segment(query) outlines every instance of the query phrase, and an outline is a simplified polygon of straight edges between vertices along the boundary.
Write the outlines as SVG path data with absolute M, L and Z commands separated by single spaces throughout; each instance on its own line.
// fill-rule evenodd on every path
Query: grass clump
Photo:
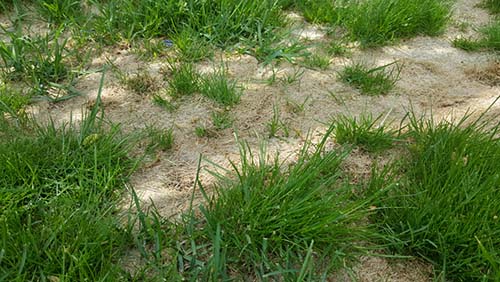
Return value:
M 500 1 L 498 0 L 483 0 L 481 6 L 487 9 L 493 14 L 499 14 L 500 12 Z
M 226 72 L 223 70 L 218 70 L 213 73 L 205 75 L 201 78 L 199 88 L 201 94 L 214 101 L 224 106 L 230 107 L 235 105 L 235 104 L 239 103 L 241 95 L 241 91 L 238 86 L 236 81 L 228 78 Z
M 215 111 L 211 113 L 212 122 L 214 127 L 219 130 L 223 130 L 232 127 L 233 123 L 233 119 L 228 111 Z
M 224 280 L 230 278 L 243 281 L 256 277 L 260 280 L 272 279 L 282 281 L 319 281 L 321 275 L 350 261 L 360 246 L 356 243 L 370 236 L 368 228 L 357 221 L 366 215 L 368 201 L 352 201 L 352 189 L 346 186 L 339 180 L 340 172 L 339 166 L 345 156 L 345 152 L 325 151 L 324 147 L 328 138 L 327 136 L 316 147 L 308 143 L 301 149 L 297 162 L 289 166 L 282 166 L 276 158 L 271 160 L 262 147 L 259 155 L 254 155 L 247 145 L 241 145 L 241 165 L 232 164 L 235 174 L 213 173 L 221 180 L 215 187 L 216 197 L 206 197 L 207 203 L 200 207 L 200 218 L 191 217 L 191 223 L 186 230 L 190 240 L 180 249 L 185 251 L 192 262 L 201 260 L 207 263 L 189 264 L 189 271 L 204 281 Z M 200 224 L 204 228 L 192 229 Z M 197 253 L 190 253 L 191 249 L 196 249 Z M 209 256 L 204 255 L 208 250 Z
M 368 1 L 362 1 L 348 4 L 342 22 L 346 27 L 353 38 L 359 41 L 362 46 L 366 47 L 379 46 L 400 38 L 407 38 L 418 35 L 428 35 L 433 36 L 441 33 L 445 27 L 450 17 L 450 5 L 449 1 L 437 0 L 422 0 L 418 1 L 396 0 L 372 0 Z
M 312 69 L 326 70 L 330 64 L 330 58 L 326 56 L 319 54 L 312 54 L 312 55 L 305 57 L 302 63 L 303 66 Z
M 0 241 L 1 257 L 0 272 L 2 280 L 15 281 L 43 281 L 47 280 L 76 281 L 86 280 L 90 281 L 121 280 L 123 272 L 116 261 L 124 252 L 130 239 L 130 230 L 122 226 L 117 207 L 118 196 L 133 166 L 132 162 L 127 156 L 129 140 L 120 135 L 117 126 L 105 131 L 103 124 L 97 116 L 98 111 L 95 107 L 92 112 L 86 116 L 80 124 L 70 123 L 58 128 L 53 123 L 43 125 L 31 120 L 29 130 L 21 130 L 13 126 L 2 129 L 0 143 L 0 222 Z
M 94 25 L 99 34 L 108 34 L 109 40 L 114 41 L 124 38 L 130 41 L 136 38 L 145 38 L 166 36 L 170 37 L 181 32 L 187 27 L 204 38 L 213 45 L 222 46 L 237 42 L 242 38 L 253 38 L 259 30 L 267 34 L 276 28 L 284 25 L 284 18 L 277 0 L 251 1 L 224 0 L 208 1 L 189 0 L 185 1 L 124 0 L 111 0 L 96 3 L 100 12 Z
M 453 41 L 453 46 L 467 51 L 492 50 L 496 51 L 500 51 L 500 20 L 496 19 L 495 21 L 479 30 L 480 34 L 482 35 L 480 39 L 474 40 L 472 39 L 458 38 Z
M 339 74 L 340 79 L 360 90 L 363 94 L 370 95 L 378 95 L 385 94 L 392 90 L 399 79 L 399 75 L 402 67 L 396 63 L 398 62 L 394 62 L 378 67 L 371 67 L 362 63 L 356 63 L 350 66 L 345 67 Z M 390 68 L 393 64 L 395 67 Z
M 456 124 L 452 124 L 445 121 L 438 123 L 411 118 L 409 134 L 413 142 L 409 147 L 409 155 L 402 164 L 395 166 L 392 174 L 397 175 L 398 179 L 391 179 L 396 183 L 386 196 L 380 198 L 379 207 L 375 221 L 380 223 L 380 228 L 390 236 L 394 236 L 398 252 L 419 256 L 433 264 L 438 276 L 444 280 L 461 281 L 496 281 L 500 276 L 500 233 L 499 222 L 500 204 L 496 196 L 500 185 L 500 143 L 498 137 L 499 124 L 490 124 L 479 119 L 472 122 L 467 115 Z M 375 188 L 379 189 L 381 185 L 390 185 L 387 175 L 374 177 Z
M 353 118 L 341 115 L 343 116 L 336 117 L 334 121 L 335 126 L 334 133 L 336 141 L 340 144 L 344 144 L 347 143 L 355 145 L 369 152 L 378 152 L 392 147 L 396 139 L 397 131 L 388 129 L 383 123 L 382 115 L 375 118 L 370 115 L 363 115 L 358 118 Z
M 174 97 L 178 97 L 187 95 L 191 95 L 199 90 L 200 78 L 198 73 L 195 68 L 193 64 L 189 63 L 183 63 L 177 66 L 172 65 L 170 69 L 171 75 L 168 81 L 169 89 L 169 93 Z
M 160 129 L 153 126 L 147 126 L 146 129 L 146 134 L 149 140 L 146 150 L 151 152 L 156 150 L 167 151 L 173 148 L 174 142 L 174 136 L 172 128 L 168 129 Z

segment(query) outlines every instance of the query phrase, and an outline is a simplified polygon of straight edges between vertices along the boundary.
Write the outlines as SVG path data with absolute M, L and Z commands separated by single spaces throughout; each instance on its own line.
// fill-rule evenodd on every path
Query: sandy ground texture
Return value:
M 209 72 L 220 66 L 222 57 L 231 78 L 236 79 L 243 89 L 242 101 L 230 111 L 234 119 L 234 128 L 217 131 L 207 137 L 197 137 L 194 130 L 198 126 L 211 127 L 210 113 L 221 108 L 198 94 L 182 99 L 177 110 L 170 112 L 152 103 L 151 97 L 138 95 L 125 88 L 114 76 L 109 73 L 102 94 L 106 118 L 121 123 L 125 131 L 139 131 L 150 125 L 167 129 L 174 128 L 175 142 L 173 150 L 159 153 L 150 159 L 132 177 L 131 184 L 145 203 L 154 202 L 162 215 L 175 217 L 188 207 L 191 196 L 200 155 L 222 166 L 228 166 L 228 160 L 238 161 L 238 150 L 235 133 L 242 139 L 247 140 L 251 146 L 257 148 L 261 140 L 267 140 L 270 152 L 279 151 L 281 156 L 291 155 L 299 149 L 308 134 L 317 135 L 325 130 L 325 125 L 335 116 L 341 114 L 355 116 L 365 113 L 388 116 L 385 120 L 398 122 L 411 107 L 417 114 L 432 113 L 436 120 L 449 119 L 469 111 L 483 112 L 500 94 L 500 64 L 494 54 L 481 52 L 469 53 L 452 47 L 451 42 L 455 37 L 477 37 L 475 29 L 488 23 L 490 15 L 476 6 L 480 0 L 458 0 L 455 6 L 453 20 L 445 33 L 438 37 L 419 37 L 403 41 L 391 46 L 367 50 L 354 50 L 349 57 L 333 58 L 327 70 L 321 71 L 308 69 L 286 63 L 282 63 L 275 67 L 277 81 L 269 86 L 267 82 L 273 73 L 271 66 L 264 66 L 249 55 L 217 54 L 214 60 L 201 62 L 196 67 L 202 72 Z M 351 62 L 366 62 L 381 65 L 396 61 L 402 64 L 401 78 L 393 91 L 383 96 L 365 96 L 355 89 L 340 82 L 336 73 Z M 395 261 L 377 257 L 363 257 L 354 271 L 357 281 L 431 281 L 432 270 L 428 265 L 415 261 Z M 57 104 L 39 103 L 33 111 L 41 115 L 50 115 L 57 121 L 69 120 L 69 115 L 78 120 L 80 111 L 92 104 L 96 97 L 101 75 L 96 73 L 83 77 L 75 87 L 84 95 Z M 142 62 L 129 50 L 124 48 L 105 52 L 102 56 L 94 60 L 93 65 L 97 67 L 110 60 L 125 73 L 135 73 L 140 70 L 146 70 L 161 81 L 160 70 L 166 65 L 165 61 Z M 345 166 L 354 179 L 364 177 L 369 174 L 374 157 L 355 150 L 347 160 Z M 266 123 L 273 117 L 273 106 L 278 107 L 282 120 L 291 128 L 289 137 L 267 139 Z M 304 23 L 301 30 L 296 31 L 295 35 L 309 38 L 313 42 L 325 41 L 326 37 L 321 28 Z M 300 72 L 304 73 L 299 81 L 290 84 L 281 82 L 281 78 Z M 213 180 L 206 172 L 202 172 L 201 179 L 205 186 L 209 187 Z M 489 115 L 493 117 L 500 115 L 500 102 L 493 106 Z M 339 280 L 352 281 L 349 276 Z

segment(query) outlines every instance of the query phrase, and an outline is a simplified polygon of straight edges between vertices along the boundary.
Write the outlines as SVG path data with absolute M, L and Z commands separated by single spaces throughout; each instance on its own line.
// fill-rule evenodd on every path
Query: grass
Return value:
M 340 144 L 346 144 L 346 143 L 358 146 L 364 150 L 370 152 L 379 152 L 392 147 L 398 136 L 397 131 L 389 129 L 384 124 L 383 116 L 381 115 L 375 118 L 370 115 L 363 115 L 358 118 L 353 118 L 342 115 L 335 118 L 334 121 L 335 126 L 334 133 L 336 142 Z
M 219 130 L 223 130 L 232 127 L 233 123 L 233 119 L 228 111 L 215 111 L 211 113 L 212 122 L 214 127 Z
M 401 67 L 396 61 L 379 67 L 371 67 L 363 63 L 355 63 L 344 68 L 339 74 L 340 79 L 360 90 L 364 95 L 379 95 L 386 94 L 393 89 L 396 83 L 399 79 L 399 75 L 401 70 Z
M 220 180 L 215 187 L 215 197 L 206 196 L 206 202 L 200 206 L 199 218 L 192 214 L 189 218 L 185 236 L 190 239 L 179 247 L 180 254 L 195 280 L 214 281 L 233 279 L 244 281 L 249 279 L 295 281 L 318 281 L 323 272 L 340 267 L 351 260 L 362 247 L 356 243 L 371 236 L 368 226 L 355 224 L 368 213 L 367 202 L 352 200 L 352 189 L 339 179 L 339 169 L 346 152 L 326 151 L 324 147 L 330 133 L 327 133 L 322 141 L 315 146 L 307 142 L 301 150 L 297 162 L 289 166 L 282 165 L 277 158 L 269 157 L 264 148 L 256 155 L 243 143 L 240 148 L 241 164 L 232 163 L 233 171 L 211 172 Z M 203 186 L 199 186 L 203 193 L 206 194 Z
M 160 129 L 156 127 L 152 126 L 147 126 L 145 130 L 147 136 L 149 141 L 146 147 L 146 151 L 156 151 L 158 150 L 163 151 L 167 151 L 173 148 L 174 142 L 174 136 L 172 128 L 168 129 Z
M 191 95 L 198 91 L 200 86 L 200 76 L 195 69 L 193 64 L 189 63 L 184 63 L 177 66 L 171 64 L 170 71 L 171 74 L 168 80 L 169 89 L 169 93 L 174 97 L 179 97 L 187 95 Z
M 428 35 L 433 36 L 441 33 L 449 21 L 451 9 L 449 1 L 437 0 L 405 1 L 407 0 L 374 0 L 370 1 L 360 1 L 355 4 L 348 4 L 342 23 L 348 30 L 352 38 L 360 42 L 363 47 L 370 47 L 383 45 L 398 39 L 402 39 L 412 37 L 418 35 Z
M 126 156 L 129 149 L 128 138 L 121 135 L 117 126 L 111 126 L 110 130 L 105 130 L 103 120 L 98 116 L 99 110 L 95 108 L 79 123 L 70 123 L 60 127 L 52 123 L 44 125 L 31 120 L 26 130 L 13 125 L 2 129 L 0 145 L 0 216 L 1 280 L 18 281 L 50 280 L 71 281 L 81 280 L 100 281 L 105 279 L 122 280 L 123 271 L 116 260 L 123 254 L 131 239 L 130 229 L 122 225 L 118 212 L 117 202 L 134 163 Z
M 498 0 L 483 0 L 481 6 L 487 9 L 493 14 L 499 14 L 500 12 L 500 1 Z
M 200 81 L 199 90 L 202 95 L 214 101 L 223 106 L 230 107 L 240 102 L 241 93 L 240 89 L 236 81 L 227 78 L 226 70 L 218 70 L 213 73 L 204 75 Z
M 266 127 L 268 132 L 268 137 L 270 138 L 275 137 L 279 137 L 280 135 L 280 131 L 283 137 L 289 137 L 289 126 L 286 122 L 282 120 L 280 108 L 276 105 L 273 105 L 273 114 L 271 119 L 266 123 Z
M 377 190 L 388 185 L 393 187 L 386 196 L 379 199 L 377 216 L 373 220 L 379 223 L 381 230 L 390 236 L 394 236 L 394 250 L 399 253 L 418 256 L 432 263 L 438 278 L 449 281 L 496 281 L 500 275 L 500 246 L 498 220 L 500 205 L 496 197 L 491 196 L 498 192 L 499 183 L 500 144 L 497 136 L 499 125 L 481 119 L 473 120 L 470 116 L 466 116 L 453 125 L 445 121 L 437 123 L 431 120 L 427 121 L 411 116 L 409 134 L 413 143 L 408 148 L 410 155 L 387 172 L 379 174 L 372 179 L 373 189 Z
M 328 68 L 330 64 L 330 58 L 326 56 L 318 54 L 312 54 L 312 55 L 305 57 L 303 61 L 302 60 L 302 65 L 307 68 L 314 69 L 324 70 L 328 69 Z
M 462 49 L 466 51 L 472 51 L 487 50 L 500 51 L 500 20 L 496 19 L 490 24 L 478 30 L 482 36 L 476 40 L 471 39 L 459 38 L 455 39 L 452 43 L 454 47 Z

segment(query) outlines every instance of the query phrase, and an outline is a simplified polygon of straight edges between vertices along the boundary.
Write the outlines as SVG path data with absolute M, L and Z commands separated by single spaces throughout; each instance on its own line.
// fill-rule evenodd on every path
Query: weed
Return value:
M 289 125 L 285 122 L 283 121 L 281 117 L 281 113 L 278 106 L 277 105 L 273 105 L 273 115 L 270 121 L 266 123 L 266 126 L 269 133 L 269 138 L 276 137 L 278 137 L 278 132 L 282 132 L 283 137 L 288 137 L 289 135 Z
M 153 126 L 146 126 L 146 134 L 149 139 L 146 150 L 149 151 L 153 151 L 157 150 L 166 151 L 172 149 L 174 142 L 173 128 L 167 129 L 160 129 Z
M 309 100 L 311 96 L 307 96 L 302 103 L 296 102 L 292 100 L 287 99 L 287 101 L 286 103 L 291 112 L 296 114 L 304 112 L 305 106 Z
M 311 69 L 315 69 L 326 70 L 330 64 L 330 59 L 329 57 L 318 54 L 312 54 L 312 55 L 305 57 L 302 63 L 303 66 Z
M 228 111 L 224 111 L 220 112 L 221 111 L 214 111 L 216 112 L 212 112 L 211 116 L 213 124 L 216 129 L 221 130 L 226 129 L 231 127 L 233 123 L 233 119 Z
M 146 96 L 155 92 L 159 89 L 158 81 L 147 71 L 144 70 L 132 75 L 125 76 L 124 82 L 125 86 L 136 94 L 143 96 Z
M 236 104 L 240 101 L 241 91 L 235 81 L 227 78 L 227 73 L 223 70 L 218 70 L 213 73 L 205 75 L 201 78 L 200 83 L 200 93 L 210 99 L 224 106 L 230 107 Z
M 168 81 L 169 89 L 169 93 L 174 97 L 178 97 L 187 95 L 191 95 L 199 90 L 200 84 L 200 80 L 198 72 L 194 68 L 193 64 L 189 63 L 183 63 L 177 66 L 173 65 L 172 64 L 170 68 L 171 72 L 171 76 Z
M 363 115 L 358 118 L 354 118 L 342 115 L 334 119 L 335 128 L 334 132 L 336 141 L 340 144 L 349 143 L 360 147 L 369 152 L 378 152 L 392 147 L 397 137 L 397 131 L 388 129 L 384 124 L 383 116 L 381 115 L 375 118 L 370 115 Z
M 394 62 L 378 67 L 370 67 L 362 63 L 356 63 L 350 66 L 345 67 L 339 74 L 341 80 L 361 90 L 362 93 L 368 95 L 378 95 L 385 94 L 392 90 L 399 78 L 401 66 Z M 396 65 L 389 70 L 388 69 L 391 65 Z
M 1 85 L 0 88 L 0 102 L 3 103 L 4 107 L 6 107 L 15 112 L 18 112 L 31 102 L 31 97 L 28 95 L 22 93 L 11 88 L 6 85 Z M 0 107 L 0 116 L 2 111 Z
M 500 125 L 482 119 L 472 120 L 468 114 L 455 124 L 443 121 L 436 124 L 433 120 L 425 121 L 412 115 L 410 119 L 409 135 L 413 141 L 409 148 L 409 156 L 391 169 L 389 173 L 380 173 L 374 177 L 372 183 L 375 190 L 387 185 L 393 186 L 386 196 L 379 198 L 377 217 L 373 219 L 388 236 L 395 237 L 393 246 L 397 252 L 419 256 L 432 263 L 436 271 L 443 280 L 464 281 L 494 281 L 500 276 L 498 267 L 500 260 L 499 218 L 500 206 L 494 194 L 498 192 L 500 164 L 500 143 L 497 137 Z
M 382 45 L 399 38 L 406 38 L 421 34 L 428 35 L 436 35 L 442 32 L 450 17 L 450 1 L 434 0 L 408 1 L 406 0 L 373 0 L 371 1 L 358 1 L 360 3 L 348 4 L 342 23 L 346 26 L 352 37 L 360 42 L 362 46 L 367 47 Z

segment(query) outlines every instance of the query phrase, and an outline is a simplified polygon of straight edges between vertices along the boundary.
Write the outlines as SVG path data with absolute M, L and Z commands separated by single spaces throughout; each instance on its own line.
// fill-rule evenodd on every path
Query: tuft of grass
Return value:
M 201 78 L 199 88 L 200 93 L 206 97 L 224 106 L 230 107 L 235 105 L 235 104 L 239 103 L 241 95 L 241 90 L 237 84 L 235 80 L 228 79 L 227 74 L 225 70 L 218 70 L 213 73 L 205 75 Z
M 480 119 L 473 120 L 467 115 L 455 124 L 443 121 L 436 124 L 433 120 L 427 121 L 411 116 L 409 132 L 412 142 L 409 147 L 409 155 L 401 162 L 385 173 L 380 173 L 372 178 L 372 188 L 376 190 L 387 185 L 392 186 L 387 195 L 379 199 L 377 215 L 373 220 L 379 223 L 381 230 L 393 238 L 393 246 L 398 253 L 416 255 L 432 263 L 437 273 L 443 280 L 458 281 L 496 281 L 500 275 L 498 266 L 500 262 L 500 233 L 499 222 L 500 204 L 495 196 L 500 186 L 500 143 L 498 138 L 499 124 Z
M 369 1 L 361 1 L 348 4 L 342 22 L 354 39 L 360 42 L 363 47 L 370 47 L 383 45 L 396 39 L 412 37 L 418 35 L 427 35 L 432 36 L 440 34 L 444 29 L 450 17 L 451 6 L 450 1 L 436 0 L 422 0 L 418 1 L 396 0 L 373 0 Z
M 10 87 L 6 85 L 0 85 L 0 103 L 4 104 L 2 108 L 7 108 L 15 113 L 20 111 L 32 101 L 30 96 L 15 90 Z M 0 108 L 0 113 L 2 112 Z
M 339 73 L 339 76 L 342 81 L 351 85 L 360 90 L 363 94 L 370 95 L 377 95 L 386 94 L 393 89 L 399 78 L 401 67 L 396 61 L 391 63 L 377 67 L 371 67 L 362 63 L 356 63 L 346 67 Z
M 146 126 L 146 134 L 149 140 L 147 146 L 146 151 L 154 151 L 156 150 L 167 151 L 173 148 L 174 142 L 173 128 L 167 129 L 160 129 L 153 126 Z
M 332 40 L 328 45 L 326 49 L 328 54 L 332 56 L 345 56 L 349 54 L 349 50 L 343 43 L 333 40 Z
M 325 0 L 295 0 L 289 2 L 293 2 L 294 7 L 298 9 L 302 14 L 307 21 L 314 23 L 318 23 L 337 24 L 340 19 L 340 15 L 339 10 L 336 5 L 335 1 Z
M 198 91 L 200 86 L 200 79 L 199 75 L 192 63 L 183 63 L 177 66 L 173 65 L 172 64 L 170 68 L 171 76 L 168 81 L 169 89 L 169 93 L 174 97 L 178 97 L 187 95 L 191 95 Z
M 202 185 L 198 184 L 206 200 L 200 207 L 199 217 L 192 212 L 187 220 L 185 235 L 189 239 L 178 247 L 179 255 L 184 258 L 183 263 L 194 280 L 213 281 L 225 280 L 231 277 L 243 281 L 257 277 L 264 280 L 270 279 L 282 281 L 319 281 L 321 275 L 349 263 L 362 248 L 358 243 L 371 236 L 369 228 L 358 221 L 368 213 L 367 201 L 353 200 L 352 189 L 339 179 L 342 160 L 346 156 L 344 151 L 326 151 L 325 146 L 329 133 L 315 146 L 307 142 L 301 150 L 297 162 L 288 166 L 281 164 L 277 158 L 268 157 L 264 145 L 256 156 L 244 142 L 240 147 L 241 160 L 238 165 L 232 162 L 232 171 L 211 172 L 220 180 L 214 187 L 216 196 L 212 197 L 208 196 Z
M 375 118 L 371 115 L 362 115 L 358 118 L 354 118 L 342 115 L 335 118 L 333 122 L 335 126 L 334 133 L 337 143 L 342 144 L 348 143 L 357 146 L 369 152 L 379 152 L 392 147 L 397 138 L 397 131 L 395 130 L 388 129 L 384 124 L 383 116 L 381 115 Z
M 500 20 L 497 19 L 490 24 L 484 27 L 479 30 L 482 36 L 480 39 L 475 40 L 458 38 L 453 41 L 453 46 L 467 51 L 489 50 L 500 51 Z
M 84 12 L 81 0 L 35 0 L 35 7 L 37 14 L 41 16 L 43 19 L 52 24 L 61 25 L 65 23 L 73 23 L 81 21 L 87 16 Z
M 130 41 L 139 38 L 164 37 L 171 37 L 176 34 L 181 34 L 184 28 L 203 36 L 205 40 L 213 45 L 225 47 L 237 42 L 244 38 L 253 38 L 260 29 L 267 36 L 271 36 L 273 30 L 284 25 L 284 16 L 276 0 L 250 1 L 243 2 L 235 0 L 200 1 L 196 0 L 178 1 L 128 0 L 111 0 L 107 1 L 93 1 L 99 12 L 93 25 L 98 34 L 106 34 L 108 41 L 115 41 L 124 38 Z
M 233 119 L 228 111 L 215 111 L 211 113 L 212 122 L 214 127 L 219 130 L 223 130 L 232 127 L 233 123 Z
M 195 128 L 195 135 L 200 138 L 207 137 L 209 137 L 210 133 L 208 129 L 204 126 L 198 126 L 196 127 Z
M 123 271 L 116 260 L 127 250 L 131 237 L 131 229 L 122 225 L 122 219 L 117 215 L 119 196 L 123 190 L 127 178 L 133 167 L 133 161 L 126 155 L 130 148 L 129 138 L 120 134 L 118 127 L 106 125 L 98 115 L 99 111 L 96 106 L 80 123 L 70 123 L 56 128 L 55 123 L 41 124 L 30 118 L 28 130 L 12 127 L 2 128 L 0 143 L 0 246 L 1 259 L 0 270 L 2 280 L 15 281 L 59 280 L 64 281 L 102 281 L 108 279 L 118 281 L 123 279 Z
M 499 14 L 500 12 L 500 1 L 498 0 L 483 0 L 481 4 L 481 7 L 483 7 L 487 9 L 493 14 Z
M 266 124 L 267 129 L 269 138 L 276 137 L 280 135 L 277 133 L 281 132 L 283 137 L 289 137 L 289 126 L 286 122 L 282 120 L 281 115 L 280 109 L 277 105 L 273 105 L 273 115 L 272 117 Z
M 155 104 L 165 109 L 170 112 L 171 112 L 177 109 L 178 106 L 168 99 L 159 94 L 154 94 L 152 98 L 154 104 Z
M 312 54 L 312 55 L 305 57 L 303 61 L 302 60 L 302 65 L 307 68 L 313 69 L 326 70 L 330 64 L 330 58 L 326 56 L 318 54 Z
M 213 55 L 213 49 L 208 42 L 204 39 L 194 30 L 185 28 L 180 32 L 173 36 L 173 40 L 178 56 L 181 61 L 188 62 L 195 62 L 200 61 L 206 58 L 211 58 Z

